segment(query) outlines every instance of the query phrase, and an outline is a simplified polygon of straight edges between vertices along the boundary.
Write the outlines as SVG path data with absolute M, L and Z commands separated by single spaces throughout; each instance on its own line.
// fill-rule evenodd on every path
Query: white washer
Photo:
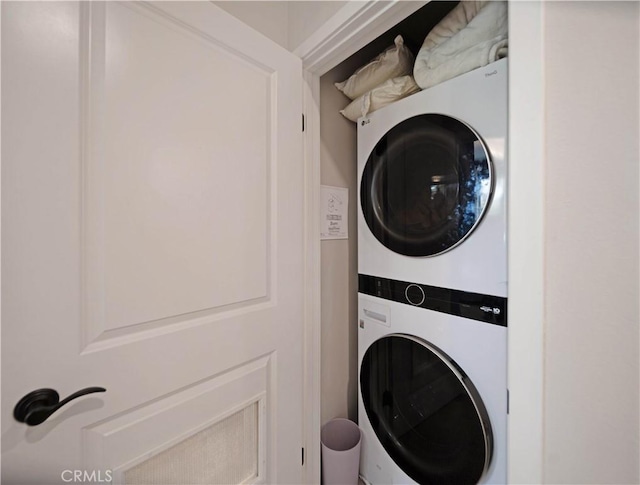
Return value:
M 405 484 L 454 484 L 467 483 L 506 484 L 507 377 L 506 366 L 507 330 L 505 326 L 487 323 L 428 309 L 391 300 L 405 298 L 403 288 L 382 282 L 380 292 L 382 298 L 359 293 L 359 425 L 362 431 L 361 476 L 372 485 Z M 426 305 L 447 305 L 443 300 L 432 300 L 426 295 Z M 451 311 L 456 303 L 448 305 Z
M 503 59 L 440 84 L 392 104 L 358 120 L 358 271 L 362 274 L 504 297 L 507 293 L 506 204 L 507 60 Z

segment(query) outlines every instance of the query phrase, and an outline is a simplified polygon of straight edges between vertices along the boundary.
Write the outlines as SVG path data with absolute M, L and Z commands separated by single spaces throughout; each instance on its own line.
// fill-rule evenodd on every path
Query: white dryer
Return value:
M 408 484 L 506 484 L 507 428 L 507 376 L 506 367 L 507 332 L 506 326 L 457 316 L 457 307 L 462 305 L 454 300 L 447 301 L 446 295 L 426 296 L 421 306 L 414 306 L 405 298 L 409 285 L 382 279 L 373 279 L 364 291 L 378 295 L 359 293 L 359 326 L 358 342 L 359 372 L 359 425 L 362 431 L 361 476 L 371 485 Z M 425 292 L 429 289 L 415 285 L 408 291 Z M 495 301 L 494 308 L 505 309 L 506 301 Z
M 361 274 L 503 297 L 507 295 L 506 204 L 507 60 L 503 59 L 445 82 L 392 104 L 358 121 L 358 181 L 360 209 L 358 213 L 358 270 Z

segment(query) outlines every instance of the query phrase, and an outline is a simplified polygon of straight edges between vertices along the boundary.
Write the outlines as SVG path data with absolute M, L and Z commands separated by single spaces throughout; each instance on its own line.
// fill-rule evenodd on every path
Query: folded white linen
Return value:
M 508 47 L 507 18 L 507 1 L 462 1 L 429 32 L 416 58 L 414 69 L 414 77 L 418 85 L 424 89 L 474 69 L 488 64 L 506 56 Z
M 351 102 L 345 109 L 339 112 L 348 119 L 355 122 L 358 118 L 374 111 L 421 90 L 410 75 L 390 79 Z

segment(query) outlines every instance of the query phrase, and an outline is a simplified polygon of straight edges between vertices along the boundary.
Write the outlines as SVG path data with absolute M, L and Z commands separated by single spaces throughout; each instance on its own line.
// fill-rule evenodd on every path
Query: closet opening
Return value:
M 333 85 L 345 80 L 356 70 L 393 45 L 398 35 L 402 36 L 403 43 L 415 59 L 427 35 L 459 2 L 455 1 L 431 1 L 366 45 L 320 77 L 320 184 L 348 189 L 348 240 L 321 240 L 321 383 L 322 389 L 321 424 L 337 416 L 357 420 L 358 367 L 357 363 L 358 293 L 357 248 L 357 212 L 360 208 L 360 203 L 357 199 L 357 131 L 355 123 L 347 119 L 340 112 L 352 101 Z

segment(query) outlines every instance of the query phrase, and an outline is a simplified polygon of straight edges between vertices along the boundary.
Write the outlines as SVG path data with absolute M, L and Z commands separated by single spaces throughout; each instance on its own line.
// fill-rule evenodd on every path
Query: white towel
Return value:
M 414 77 L 418 85 L 424 89 L 495 61 L 507 55 L 508 42 L 507 31 L 507 1 L 462 1 L 429 32 L 416 58 L 414 69 Z

